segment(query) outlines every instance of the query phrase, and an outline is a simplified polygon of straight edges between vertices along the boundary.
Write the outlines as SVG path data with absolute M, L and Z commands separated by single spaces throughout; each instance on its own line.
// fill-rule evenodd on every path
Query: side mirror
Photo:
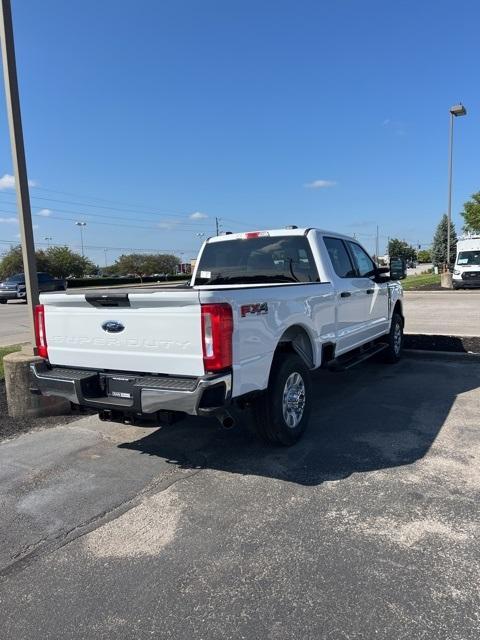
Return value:
M 390 280 L 398 280 L 405 279 L 407 272 L 407 268 L 405 259 L 398 257 L 390 257 Z

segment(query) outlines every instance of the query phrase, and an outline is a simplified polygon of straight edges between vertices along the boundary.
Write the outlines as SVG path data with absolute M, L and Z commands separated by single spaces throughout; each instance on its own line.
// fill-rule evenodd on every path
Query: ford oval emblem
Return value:
M 110 320 L 112 321 L 106 321 L 101 325 L 103 330 L 106 332 L 111 333 L 119 333 L 123 331 L 125 327 L 124 326 L 121 322 Z

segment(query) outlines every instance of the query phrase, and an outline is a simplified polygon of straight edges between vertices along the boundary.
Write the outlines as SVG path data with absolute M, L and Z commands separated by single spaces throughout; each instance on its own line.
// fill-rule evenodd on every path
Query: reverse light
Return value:
M 232 309 L 229 304 L 221 303 L 201 304 L 202 336 L 203 358 L 205 372 L 217 372 L 232 367 L 232 344 L 233 322 Z
M 45 318 L 44 305 L 36 305 L 34 313 L 34 319 L 35 335 L 37 351 L 37 355 L 43 358 L 48 359 L 48 348 L 45 327 Z

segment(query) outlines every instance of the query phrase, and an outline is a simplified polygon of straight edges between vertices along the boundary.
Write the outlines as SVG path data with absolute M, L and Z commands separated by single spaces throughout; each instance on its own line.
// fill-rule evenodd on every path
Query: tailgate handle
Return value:
M 130 307 L 130 302 L 127 293 L 99 294 L 90 294 L 86 293 L 85 295 L 85 299 L 90 305 L 97 307 Z

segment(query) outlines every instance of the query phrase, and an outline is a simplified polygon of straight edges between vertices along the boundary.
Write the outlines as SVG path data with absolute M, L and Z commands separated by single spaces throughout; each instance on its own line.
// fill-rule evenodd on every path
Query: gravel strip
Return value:
M 33 429 L 42 428 L 68 424 L 77 420 L 85 415 L 75 411 L 68 415 L 37 418 L 33 417 L 13 418 L 8 415 L 5 385 L 4 380 L 0 380 L 0 440 L 14 437 L 19 434 L 24 433 Z

